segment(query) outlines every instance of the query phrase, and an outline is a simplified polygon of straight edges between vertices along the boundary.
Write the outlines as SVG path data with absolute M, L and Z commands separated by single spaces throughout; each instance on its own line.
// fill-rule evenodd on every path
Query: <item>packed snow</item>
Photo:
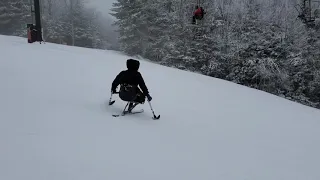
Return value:
M 161 120 L 152 120 L 152 113 L 147 102 L 136 109 L 144 109 L 144 113 L 112 118 L 112 114 L 121 112 L 125 104 L 114 94 L 115 105 L 108 106 L 112 81 L 120 71 L 126 69 L 125 62 L 129 57 L 117 52 L 65 46 L 54 44 L 28 44 L 26 39 L 16 37 L 0 36 L 1 57 L 0 62 L 0 180 L 7 180 L 219 180 L 320 180 L 320 154 L 320 111 L 264 92 L 252 89 L 222 80 L 155 64 L 141 60 L 140 70 L 153 98 L 151 102 L 156 114 L 161 114 Z

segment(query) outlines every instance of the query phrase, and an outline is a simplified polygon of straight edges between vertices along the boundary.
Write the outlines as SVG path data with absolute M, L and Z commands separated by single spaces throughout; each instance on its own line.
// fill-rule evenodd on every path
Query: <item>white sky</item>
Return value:
M 110 13 L 110 8 L 111 8 L 113 3 L 117 1 L 115 0 L 87 0 L 88 3 L 89 1 L 89 3 L 103 14 L 106 15 L 108 15 L 109 11 Z

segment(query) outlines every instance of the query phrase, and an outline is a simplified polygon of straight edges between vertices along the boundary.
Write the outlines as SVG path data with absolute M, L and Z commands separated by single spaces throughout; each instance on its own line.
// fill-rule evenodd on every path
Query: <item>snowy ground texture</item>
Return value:
M 49 44 L 28 44 L 26 39 L 4 36 L 0 36 L 0 47 L 1 51 L 0 68 L 0 180 L 7 180 L 320 180 L 320 111 L 262 92 L 221 80 L 158 65 L 147 62 L 141 62 L 141 71 L 153 97 L 152 104 L 157 114 L 161 114 L 161 120 L 151 120 L 152 114 L 147 103 L 136 109 L 144 108 L 145 113 L 115 118 L 110 115 L 122 111 L 125 104 L 115 97 L 116 102 L 111 108 L 105 105 L 109 100 L 111 82 L 116 75 L 125 68 L 126 56 L 116 52 L 87 49 Z

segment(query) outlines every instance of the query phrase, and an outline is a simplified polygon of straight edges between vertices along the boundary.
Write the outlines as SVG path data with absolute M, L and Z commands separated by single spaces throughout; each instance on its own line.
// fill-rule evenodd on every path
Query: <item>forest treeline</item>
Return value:
M 201 0 L 199 5 L 203 7 L 206 12 L 204 19 L 199 21 L 197 25 L 191 24 L 193 14 L 197 0 L 117 0 L 112 9 L 111 15 L 117 18 L 115 23 L 119 28 L 121 50 L 129 55 L 140 56 L 164 65 L 201 73 L 206 75 L 223 79 L 261 90 L 310 106 L 320 108 L 320 43 L 319 18 L 315 28 L 307 28 L 297 17 L 297 13 L 294 6 L 301 1 L 287 0 Z

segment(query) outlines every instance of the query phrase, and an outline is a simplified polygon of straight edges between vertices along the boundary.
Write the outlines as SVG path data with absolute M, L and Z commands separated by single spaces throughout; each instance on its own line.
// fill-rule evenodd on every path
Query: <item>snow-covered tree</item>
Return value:
M 150 1 L 126 0 L 118 0 L 115 6 L 113 15 L 117 18 L 116 24 L 119 25 L 120 39 L 122 50 L 132 55 L 140 55 L 154 61 L 159 61 L 163 64 L 193 71 L 197 71 L 207 75 L 225 79 L 272 93 L 313 106 L 320 102 L 318 98 L 319 80 L 319 43 L 320 37 L 315 34 L 320 34 L 318 30 L 311 32 L 297 19 L 298 13 L 294 6 L 301 1 L 283 0 L 223 0 L 201 1 L 199 5 L 195 0 L 154 0 Z M 206 12 L 204 19 L 197 25 L 191 25 L 192 14 L 196 5 L 202 6 Z
M 144 29 L 146 28 L 144 24 L 146 18 L 145 13 L 142 9 L 146 1 L 142 0 L 119 0 L 114 3 L 114 7 L 112 9 L 114 13 L 110 13 L 118 19 L 115 23 L 118 27 L 118 31 L 120 35 L 119 39 L 120 45 L 120 49 L 125 52 L 131 55 L 142 55 L 146 46 L 146 36 L 144 33 Z
M 30 14 L 30 4 L 28 0 L 2 0 L 0 3 L 0 34 L 11 35 L 26 36 L 26 26 L 29 19 L 31 15 Z

